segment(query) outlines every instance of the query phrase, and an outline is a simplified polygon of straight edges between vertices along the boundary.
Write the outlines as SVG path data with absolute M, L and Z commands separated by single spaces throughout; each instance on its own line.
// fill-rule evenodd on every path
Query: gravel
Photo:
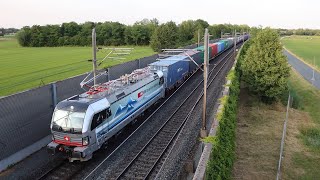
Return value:
M 180 172 L 181 172 L 185 162 L 194 147 L 194 145 L 198 143 L 199 139 L 199 133 L 201 128 L 202 120 L 202 103 L 199 103 L 193 112 L 187 123 L 188 125 L 181 132 L 177 140 L 170 153 L 157 176 L 156 179 L 179 179 Z M 213 82 L 208 89 L 207 94 L 207 100 L 208 98 L 207 106 L 208 110 L 207 113 L 208 115 L 213 114 L 215 104 L 220 96 L 225 80 L 226 75 L 229 71 L 233 64 L 233 59 L 229 59 L 229 61 Z
M 159 111 L 155 113 L 153 117 L 148 120 L 124 145 L 107 160 L 105 162 L 103 166 L 95 173 L 99 174 L 102 173 L 98 179 L 106 179 L 104 178 L 112 179 L 120 173 L 128 164 L 146 143 L 162 125 L 168 116 L 170 114 L 180 105 L 180 101 L 185 98 L 192 90 L 202 79 L 202 72 L 199 71 L 189 80 L 187 85 L 181 87 L 177 93 L 171 98 L 169 102 L 164 105 Z M 218 58 L 220 60 L 222 56 Z
M 283 52 L 285 56 L 287 56 L 289 64 L 301 74 L 308 82 L 312 84 L 312 82 L 311 80 L 313 76 L 313 69 L 309 66 L 305 64 L 305 63 L 298 59 L 294 56 L 285 50 Z M 314 72 L 315 76 L 315 80 L 313 85 L 317 88 L 320 89 L 320 73 L 317 71 Z

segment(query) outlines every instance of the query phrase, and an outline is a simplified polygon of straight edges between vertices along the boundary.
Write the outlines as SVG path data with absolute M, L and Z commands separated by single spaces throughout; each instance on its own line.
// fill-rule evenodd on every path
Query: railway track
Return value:
M 115 179 L 154 179 L 157 173 L 156 169 L 157 165 L 161 164 L 161 160 L 165 159 L 166 153 L 172 143 L 177 136 L 184 125 L 190 116 L 194 109 L 200 101 L 203 95 L 202 85 L 203 83 L 203 79 L 186 98 L 182 102 L 178 108 L 169 117 L 162 126 L 139 152 L 121 172 Z M 230 56 L 217 64 L 216 67 L 219 67 L 218 73 L 214 74 L 213 73 L 214 68 L 210 71 L 208 79 L 208 88 L 212 83 L 213 81 L 228 61 L 232 56 L 232 51 L 225 56 Z M 200 90 L 200 96 L 195 96 L 195 92 Z M 218 66 L 222 63 L 222 66 Z M 191 106 L 192 104 L 191 108 L 187 108 Z
M 126 179 L 132 179 L 130 178 L 138 179 L 139 176 L 131 173 L 132 171 L 141 172 L 147 172 L 147 177 L 150 177 L 159 163 L 165 156 L 163 156 L 165 151 L 167 150 L 171 142 L 173 141 L 184 124 L 185 123 L 169 121 L 169 119 L 163 126 L 150 141 L 142 149 L 140 153 L 139 151 L 134 159 L 136 160 L 131 160 L 129 164 L 126 165 L 126 167 L 119 168 L 119 172 L 115 172 L 113 179 L 122 179 L 123 176 Z M 70 163 L 66 161 L 62 161 L 59 165 L 44 173 L 36 179 L 73 179 L 74 176 L 86 166 L 87 166 L 87 162 L 80 162 Z M 131 136 L 133 134 L 151 117 L 180 89 L 192 76 L 190 76 L 182 85 L 156 109 L 137 129 L 116 148 L 101 162 L 83 179 L 95 179 L 96 177 L 94 173 L 100 166 L 102 164 L 128 140 Z M 187 113 L 187 117 L 185 117 L 186 113 L 182 113 L 181 117 L 179 116 L 181 107 L 186 105 L 192 102 L 188 102 L 194 100 L 194 99 L 187 98 L 179 107 L 172 116 L 171 119 L 181 119 L 185 122 L 192 112 Z M 225 63 L 227 62 L 226 58 L 230 59 L 230 54 L 234 51 L 228 50 L 228 54 L 223 57 L 210 71 L 210 78 L 212 75 L 213 70 L 217 68 L 224 60 Z M 143 154 L 149 154 L 144 152 L 151 152 L 155 158 L 152 158 L 152 164 L 151 162 L 147 164 L 143 161 L 137 161 L 143 157 L 148 158 Z M 194 97 L 198 97 L 197 103 L 200 101 L 199 96 L 202 92 L 197 92 L 202 82 L 202 80 L 192 92 L 197 93 L 198 96 L 191 96 Z M 156 143 L 162 144 L 162 151 L 157 149 L 152 149 L 157 146 L 148 146 Z M 178 131 L 173 131 L 173 129 L 165 129 L 169 126 L 175 127 L 179 129 Z M 170 134 L 171 138 L 167 139 L 166 134 Z M 163 138 L 168 141 L 162 143 Z M 148 169 L 150 170 L 146 170 L 147 166 L 152 167 Z M 139 169 L 139 167 L 146 167 L 143 169 Z M 221 66 L 219 72 L 222 68 Z M 193 108 L 196 106 L 194 104 Z M 151 160 L 149 158 L 148 162 Z M 210 65 L 211 67 L 214 65 Z M 214 77 L 217 75 L 216 73 Z
M 59 165 L 43 174 L 43 175 L 37 178 L 37 179 L 56 180 L 65 180 L 70 179 L 79 171 L 85 166 L 85 163 L 78 162 L 70 163 L 66 160 L 64 161 L 62 161 Z

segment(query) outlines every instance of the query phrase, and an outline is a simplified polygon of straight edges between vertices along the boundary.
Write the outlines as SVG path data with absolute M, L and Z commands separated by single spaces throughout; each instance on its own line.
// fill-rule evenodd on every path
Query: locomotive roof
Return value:
M 127 95 L 140 88 L 144 85 L 152 81 L 156 78 L 159 78 L 157 72 L 153 72 L 148 68 L 142 68 L 144 69 L 139 69 L 128 75 L 128 74 L 122 76 L 118 79 L 110 81 L 100 84 L 96 86 L 96 91 L 90 91 L 77 95 L 71 97 L 65 100 L 58 103 L 57 108 L 60 109 L 71 110 L 71 106 L 73 106 L 73 111 L 87 109 L 89 105 L 94 103 L 102 99 L 107 98 L 110 104 L 118 100 Z
M 70 100 L 72 101 L 66 100 L 63 101 L 57 104 L 56 108 L 59 109 L 67 110 L 69 111 L 82 112 L 86 111 L 89 105 L 89 103 L 78 101 Z

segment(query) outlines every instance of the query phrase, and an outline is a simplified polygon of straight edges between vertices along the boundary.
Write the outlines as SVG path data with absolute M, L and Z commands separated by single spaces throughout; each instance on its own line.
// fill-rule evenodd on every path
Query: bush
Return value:
M 235 70 L 230 71 L 226 79 L 231 80 L 229 96 L 222 97 L 221 100 L 223 105 L 224 103 L 224 107 L 221 113 L 217 115 L 219 121 L 219 125 L 216 136 L 209 139 L 205 140 L 205 142 L 209 142 L 213 144 L 213 147 L 208 164 L 207 163 L 206 179 L 215 179 L 213 180 L 222 179 L 230 179 L 232 169 L 235 156 L 235 132 L 236 126 L 237 108 L 240 90 L 240 72 L 239 65 L 245 53 L 242 52 L 244 47 L 246 47 L 247 42 L 240 51 L 237 58 L 238 62 Z

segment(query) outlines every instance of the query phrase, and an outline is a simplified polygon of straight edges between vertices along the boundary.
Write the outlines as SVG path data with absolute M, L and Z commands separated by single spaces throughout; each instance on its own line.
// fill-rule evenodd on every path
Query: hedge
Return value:
M 219 126 L 215 137 L 209 137 L 204 140 L 213 144 L 211 153 L 209 161 L 207 165 L 206 172 L 206 179 L 212 179 L 216 180 L 223 179 L 231 179 L 231 173 L 235 156 L 235 138 L 236 122 L 238 103 L 240 88 L 240 75 L 241 73 L 239 68 L 241 59 L 246 54 L 242 52 L 243 48 L 241 48 L 238 54 L 236 67 L 229 72 L 227 78 L 231 83 L 229 86 L 229 94 L 220 99 L 222 105 L 224 105 L 221 113 L 216 116 L 219 122 Z M 244 47 L 246 50 L 249 43 L 245 43 Z

